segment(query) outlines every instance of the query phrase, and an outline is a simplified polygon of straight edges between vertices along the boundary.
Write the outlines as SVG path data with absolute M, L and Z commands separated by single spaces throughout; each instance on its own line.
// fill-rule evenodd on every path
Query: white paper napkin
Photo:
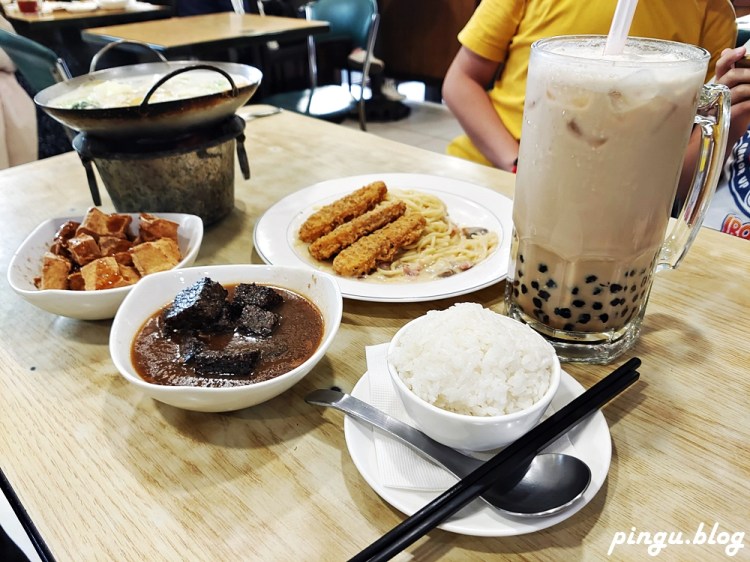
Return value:
M 411 449 L 396 439 L 378 430 L 373 430 L 373 439 L 381 483 L 386 487 L 426 491 L 439 491 L 447 489 L 456 483 L 457 479 L 449 472 L 440 466 L 419 456 Z M 386 354 L 388 343 L 366 347 L 366 357 L 370 396 L 369 404 L 410 425 L 417 427 L 405 410 L 393 386 L 387 369 Z M 564 452 L 568 454 L 575 454 L 573 445 L 566 434 L 549 446 L 544 452 Z M 485 460 L 490 458 L 496 451 L 480 453 L 474 453 L 473 456 Z M 545 418 L 555 412 L 551 407 L 545 414 Z

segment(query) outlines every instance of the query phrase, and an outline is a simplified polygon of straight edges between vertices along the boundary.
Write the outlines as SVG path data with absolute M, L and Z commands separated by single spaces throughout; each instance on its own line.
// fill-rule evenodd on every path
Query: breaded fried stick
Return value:
M 386 201 L 379 204 L 370 211 L 338 226 L 332 231 L 314 241 L 309 247 L 310 255 L 319 260 L 325 260 L 354 243 L 358 239 L 371 233 L 400 217 L 406 210 L 406 204 L 402 201 Z
M 322 208 L 310 216 L 300 227 L 299 236 L 303 242 L 312 242 L 318 238 L 330 232 L 339 225 L 365 213 L 384 200 L 387 193 L 386 185 L 381 181 L 377 181 L 363 187 L 348 195 Z
M 405 246 L 416 242 L 420 237 L 426 225 L 426 219 L 418 212 L 408 212 L 395 221 L 358 240 L 353 244 L 340 252 L 333 261 L 333 268 L 336 273 L 343 276 L 362 276 L 374 269 L 378 263 L 392 261 L 399 250 Z

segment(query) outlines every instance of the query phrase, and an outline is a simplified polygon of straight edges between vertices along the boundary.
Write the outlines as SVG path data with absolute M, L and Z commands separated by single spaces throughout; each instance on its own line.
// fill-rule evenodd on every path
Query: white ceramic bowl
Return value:
M 550 386 L 542 397 L 530 407 L 510 414 L 490 416 L 479 416 L 455 413 L 435 406 L 417 395 L 401 378 L 391 360 L 394 349 L 407 331 L 425 329 L 426 316 L 421 316 L 403 326 L 390 342 L 387 353 L 388 359 L 388 369 L 393 385 L 407 412 L 419 429 L 432 438 L 448 446 L 462 450 L 477 451 L 486 451 L 506 446 L 520 437 L 538 424 L 551 402 L 559 387 L 561 372 L 559 359 L 550 345 L 553 364 Z M 423 349 L 421 353 L 430 353 L 430 349 Z M 530 327 L 517 323 L 526 329 L 532 331 Z M 510 318 L 503 317 L 512 322 L 518 322 Z M 450 325 L 445 325 L 445 329 L 450 329 Z
M 237 410 L 259 404 L 277 396 L 304 378 L 324 356 L 339 329 L 343 308 L 343 300 L 338 285 L 332 276 L 307 268 L 260 265 L 216 265 L 161 272 L 143 278 L 126 298 L 114 319 L 110 337 L 110 354 L 115 365 L 125 379 L 153 399 L 184 409 L 206 412 L 221 412 Z M 145 381 L 137 374 L 131 359 L 131 350 L 134 338 L 147 319 L 174 300 L 178 292 L 206 276 L 221 284 L 250 283 L 254 282 L 288 289 L 305 297 L 317 306 L 323 315 L 324 330 L 320 345 L 310 358 L 296 368 L 266 381 L 236 387 L 222 388 L 159 385 Z
M 98 6 L 97 1 L 75 0 L 66 3 L 65 10 L 69 12 L 77 13 L 84 12 L 91 12 L 96 10 Z
M 134 0 L 97 0 L 98 7 L 105 10 L 111 10 L 124 9 L 128 7 Z
M 83 217 L 62 217 L 48 220 L 40 224 L 24 241 L 11 259 L 8 272 L 8 280 L 12 289 L 29 302 L 41 309 L 59 315 L 82 320 L 100 320 L 113 318 L 118 308 L 133 286 L 94 291 L 50 290 L 38 290 L 34 284 L 34 278 L 40 276 L 43 255 L 48 250 L 59 227 L 69 220 L 81 221 Z M 199 216 L 187 214 L 157 212 L 155 215 L 178 223 L 178 243 L 183 258 L 176 268 L 186 267 L 193 264 L 198 254 L 203 236 L 203 223 Z M 131 232 L 137 232 L 139 221 L 139 213 L 124 213 L 132 215 Z

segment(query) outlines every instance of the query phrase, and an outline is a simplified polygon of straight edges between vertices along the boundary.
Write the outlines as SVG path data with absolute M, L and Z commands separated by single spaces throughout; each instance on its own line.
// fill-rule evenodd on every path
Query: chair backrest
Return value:
M 40 91 L 58 82 L 69 79 L 71 75 L 64 61 L 48 48 L 36 42 L 22 36 L 17 35 L 4 30 L 0 30 L 0 46 L 9 56 L 31 88 L 36 92 Z
M 328 21 L 331 30 L 323 35 L 317 36 L 316 40 L 324 40 L 349 39 L 355 47 L 367 49 L 374 23 L 378 12 L 376 0 L 317 0 L 309 5 L 308 17 L 315 20 Z

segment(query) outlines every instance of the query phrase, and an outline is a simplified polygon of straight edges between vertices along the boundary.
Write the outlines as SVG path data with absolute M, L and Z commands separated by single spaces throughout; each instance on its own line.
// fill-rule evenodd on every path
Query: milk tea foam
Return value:
M 636 52 L 631 44 L 622 56 L 603 58 L 603 45 L 581 41 L 559 53 L 532 51 L 527 89 L 514 204 L 514 239 L 511 299 L 527 318 L 558 330 L 585 332 L 619 331 L 639 313 L 648 296 L 655 260 L 663 241 L 706 67 L 705 59 L 694 64 L 668 64 L 685 59 L 684 53 Z

